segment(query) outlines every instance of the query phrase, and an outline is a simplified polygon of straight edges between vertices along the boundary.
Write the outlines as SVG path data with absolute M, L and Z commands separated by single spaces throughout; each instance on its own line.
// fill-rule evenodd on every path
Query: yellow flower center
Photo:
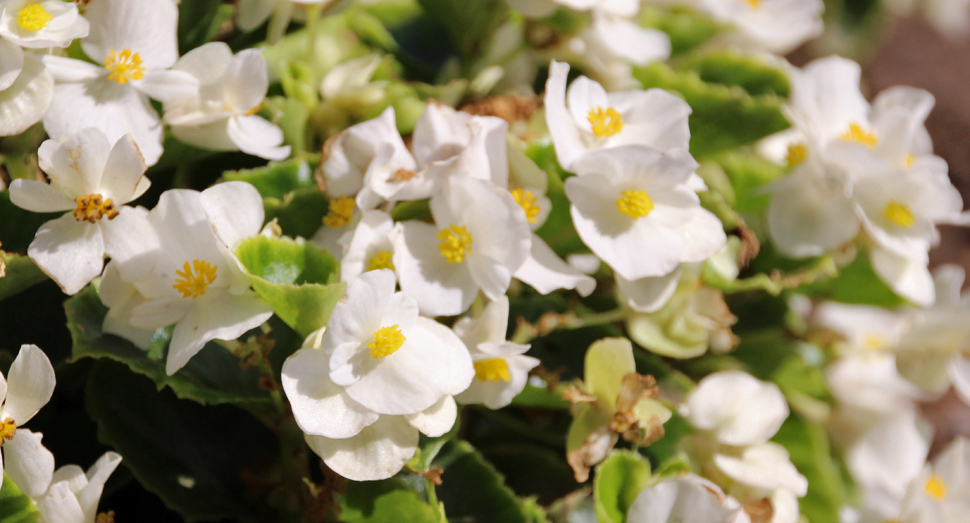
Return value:
M 99 194 L 90 194 L 81 196 L 76 199 L 77 208 L 72 212 L 77 221 L 88 221 L 91 223 L 97 223 L 102 217 L 107 216 L 110 221 L 119 215 L 111 199 L 105 199 Z
M 0 447 L 2 447 L 5 442 L 11 440 L 15 437 L 16 433 L 17 427 L 13 419 L 8 417 L 0 423 Z
M 533 223 L 537 222 L 537 216 L 541 210 L 537 202 L 537 197 L 530 191 L 526 191 L 520 188 L 517 188 L 510 191 L 516 202 L 522 207 L 526 214 L 528 222 Z
M 397 351 L 403 344 L 406 340 L 405 336 L 400 332 L 399 325 L 391 325 L 393 326 L 382 327 L 373 334 L 374 341 L 367 344 L 367 346 L 370 350 L 370 354 L 373 358 L 378 359 L 383 358 Z
M 596 107 L 588 112 L 588 119 L 591 125 L 592 130 L 595 136 L 600 138 L 611 137 L 621 132 L 623 128 L 623 118 L 615 109 L 611 108 Z
M 788 167 L 794 167 L 800 165 L 807 159 L 808 153 L 807 147 L 803 144 L 793 144 L 788 147 L 787 161 Z
M 407 169 L 401 168 L 396 171 L 389 177 L 389 181 L 394 182 L 404 182 L 408 181 L 412 179 L 416 176 L 415 172 Z
M 847 131 L 842 134 L 841 138 L 846 141 L 854 141 L 862 144 L 870 148 L 874 148 L 879 143 L 879 139 L 874 132 L 866 129 L 860 124 L 857 122 L 852 122 Z
M 52 20 L 52 16 L 42 5 L 34 4 L 25 7 L 19 11 L 17 18 L 17 22 L 20 27 L 27 31 L 37 31 L 44 28 Z
M 947 486 L 940 476 L 933 474 L 927 481 L 924 487 L 925 492 L 932 498 L 937 501 L 941 501 L 947 496 Z
M 183 294 L 183 298 L 196 298 L 199 296 L 204 295 L 207 289 L 217 278 L 216 272 L 218 268 L 202 260 L 193 260 L 190 268 L 190 262 L 185 262 L 182 270 L 175 273 L 179 276 L 173 288 Z
M 370 271 L 382 269 L 386 269 L 395 270 L 392 259 L 393 253 L 387 250 L 381 250 L 372 257 L 368 262 L 368 266 L 367 270 Z
M 761 0 L 745 0 L 746 3 L 753 9 L 758 9 L 760 8 Z
M 145 69 L 142 63 L 139 53 L 134 53 L 129 49 L 125 49 L 120 53 L 112 49 L 109 57 L 104 59 L 105 67 L 110 71 L 109 78 L 121 84 L 127 83 L 130 80 L 142 80 Z
M 621 192 L 621 196 L 616 203 L 619 211 L 624 214 L 632 218 L 637 219 L 647 216 L 655 208 L 652 200 L 647 194 L 645 190 L 626 190 Z
M 907 169 L 913 168 L 912 167 L 916 160 L 916 156 L 912 154 L 908 154 L 905 159 L 905 165 Z
M 511 380 L 508 363 L 503 359 L 499 358 L 491 358 L 474 362 L 474 368 L 476 373 L 475 378 L 482 382 L 497 382 L 501 381 L 508 382 Z
M 438 247 L 442 256 L 446 259 L 447 263 L 460 263 L 471 253 L 472 239 L 471 235 L 464 226 L 457 226 L 452 224 L 447 228 L 440 231 L 435 237 L 442 240 Z
M 878 350 L 882 348 L 886 342 L 886 339 L 880 335 L 876 334 L 869 334 L 865 339 L 863 345 L 864 350 L 870 351 L 874 351 Z
M 884 211 L 884 214 L 887 219 L 894 224 L 904 229 L 907 229 L 913 226 L 915 222 L 915 218 L 911 210 L 906 204 L 893 200 L 888 203 Z
M 346 226 L 350 221 L 355 207 L 355 203 L 354 199 L 346 195 L 342 195 L 336 198 L 330 198 L 329 203 L 328 213 L 323 219 L 324 225 L 330 228 L 338 228 Z

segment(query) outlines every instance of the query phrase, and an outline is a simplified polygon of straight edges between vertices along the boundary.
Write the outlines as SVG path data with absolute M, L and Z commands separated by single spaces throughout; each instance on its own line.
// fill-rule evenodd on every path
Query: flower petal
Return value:
M 10 87 L 18 77 L 23 69 L 25 64 L 25 55 L 22 49 L 17 45 L 0 37 L 0 91 L 4 91 Z
M 11 203 L 23 209 L 38 213 L 46 213 L 72 210 L 77 206 L 76 202 L 50 185 L 39 181 L 18 178 L 13 181 L 9 187 Z
M 428 437 L 439 437 L 449 432 L 454 425 L 457 418 L 457 406 L 454 398 L 450 395 L 445 395 L 436 404 L 419 413 L 406 415 L 405 418 L 410 425 L 416 428 Z
M 200 200 L 213 229 L 222 242 L 232 250 L 240 241 L 258 234 L 263 225 L 264 217 L 263 199 L 254 186 L 246 182 L 233 181 L 214 185 L 200 194 Z
M 531 286 L 541 294 L 545 295 L 559 289 L 576 289 L 580 296 L 588 296 L 595 290 L 596 280 L 584 274 L 560 259 L 544 241 L 537 235 L 533 235 L 530 255 L 513 276 Z
M 35 345 L 23 345 L 13 363 L 7 375 L 7 392 L 3 410 L 4 416 L 12 417 L 19 427 L 30 420 L 51 398 L 56 381 L 53 367 L 45 353 Z
M 50 484 L 53 475 L 55 462 L 53 454 L 42 445 L 42 434 L 33 432 L 24 428 L 18 428 L 15 437 L 11 440 L 6 442 L 3 448 L 5 462 L 4 471 L 26 496 L 36 498 L 44 494 Z
M 232 141 L 242 152 L 270 160 L 283 160 L 290 156 L 291 146 L 283 146 L 284 137 L 283 132 L 279 127 L 259 116 L 252 115 L 250 116 L 239 116 L 231 117 L 228 121 L 226 131 L 228 136 Z
M 115 143 L 107 157 L 100 180 L 101 194 L 106 198 L 112 199 L 116 206 L 125 205 L 134 199 L 136 190 L 147 168 L 138 147 L 130 136 L 123 136 Z
M 102 234 L 98 225 L 76 220 L 72 214 L 68 213 L 59 218 L 45 223 L 39 230 L 28 248 L 28 254 L 41 270 L 55 281 L 67 295 L 74 295 L 102 272 L 105 252 Z
M 312 450 L 323 459 L 327 466 L 345 478 L 355 481 L 371 481 L 389 478 L 399 472 L 413 456 L 417 447 L 419 436 L 418 430 L 409 425 L 403 416 L 382 416 L 376 422 L 365 428 L 354 437 L 343 439 L 331 439 L 320 436 L 307 436 L 306 440 Z
M 98 63 L 110 56 L 110 51 L 114 50 L 119 53 L 126 49 L 139 54 L 146 70 L 171 68 L 178 58 L 177 28 L 178 20 L 178 7 L 170 0 L 140 0 L 136 3 L 125 0 L 100 0 L 90 3 L 85 12 L 85 17 L 90 23 L 90 35 L 81 41 L 82 47 L 86 54 Z
M 31 126 L 40 121 L 51 102 L 53 95 L 54 81 L 51 75 L 46 69 L 40 58 L 32 55 L 25 55 L 23 67 L 10 86 L 4 90 L 0 90 L 0 136 L 11 136 L 25 131 Z M 0 56 L 4 51 L 0 50 Z

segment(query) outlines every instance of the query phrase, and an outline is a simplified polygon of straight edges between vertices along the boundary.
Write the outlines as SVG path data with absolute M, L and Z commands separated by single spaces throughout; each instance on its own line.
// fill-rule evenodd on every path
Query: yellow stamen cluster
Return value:
M 175 273 L 180 277 L 176 279 L 176 284 L 172 287 L 183 294 L 183 298 L 196 298 L 199 296 L 204 295 L 207 289 L 217 278 L 217 267 L 211 265 L 207 262 L 203 260 L 193 260 L 190 268 L 190 262 L 185 262 L 182 270 Z
M 412 179 L 417 175 L 414 171 L 402 168 L 396 171 L 389 177 L 389 181 L 394 182 L 404 182 Z
M 611 137 L 621 132 L 623 128 L 623 119 L 619 112 L 612 108 L 597 107 L 588 113 L 588 121 L 590 122 L 592 130 L 595 136 L 600 138 Z
M 91 223 L 97 223 L 102 217 L 107 216 L 110 221 L 119 215 L 111 199 L 105 199 L 99 194 L 90 194 L 81 196 L 76 199 L 77 208 L 72 212 L 77 221 L 87 221 Z
M 864 350 L 871 351 L 879 350 L 884 346 L 886 342 L 885 338 L 878 334 L 870 334 L 865 338 L 863 346 Z
M 915 222 L 915 217 L 909 207 L 905 204 L 901 202 L 893 200 L 888 203 L 884 211 L 884 214 L 887 220 L 904 229 L 907 229 L 913 226 Z
M 435 237 L 442 240 L 438 247 L 442 256 L 446 259 L 447 263 L 460 263 L 471 253 L 472 239 L 471 235 L 464 226 L 457 226 L 452 224 L 447 228 L 440 231 Z
M 786 160 L 789 167 L 795 167 L 803 163 L 807 159 L 808 153 L 807 147 L 803 144 L 793 144 L 788 147 L 788 152 Z
M 647 194 L 645 190 L 626 190 L 621 192 L 621 196 L 616 202 L 619 212 L 635 219 L 643 218 L 652 212 L 654 205 L 652 199 Z
M 905 165 L 907 169 L 911 169 L 914 164 L 916 160 L 916 156 L 912 154 L 908 154 L 905 159 Z
M 373 334 L 374 341 L 367 344 L 367 346 L 370 350 L 370 354 L 373 358 L 378 359 L 383 358 L 399 350 L 406 340 L 405 336 L 400 331 L 399 325 L 391 325 L 393 326 L 382 327 Z
M 511 380 L 508 363 L 503 359 L 499 358 L 491 358 L 474 362 L 474 368 L 476 373 L 475 378 L 482 382 L 497 382 L 501 381 L 508 382 Z
M 17 16 L 17 22 L 20 28 L 27 31 L 37 31 L 43 29 L 52 19 L 52 15 L 41 5 L 37 4 L 33 4 L 27 6 L 20 10 Z
M 338 197 L 330 199 L 328 213 L 323 219 L 324 225 L 330 228 L 338 228 L 346 226 L 351 220 L 355 204 L 354 199 L 346 195 L 342 195 Z
M 537 202 L 537 197 L 530 191 L 526 191 L 520 188 L 517 188 L 510 191 L 515 200 L 523 209 L 525 211 L 528 223 L 537 223 L 537 217 L 541 209 Z
M 395 268 L 392 260 L 393 254 L 387 250 L 381 250 L 368 260 L 367 270 L 370 271 L 384 269 L 394 270 Z
M 121 84 L 126 83 L 131 80 L 142 80 L 145 70 L 138 52 L 133 53 L 130 49 L 125 49 L 120 53 L 112 49 L 109 57 L 104 59 L 105 67 L 110 71 L 109 78 Z
M 95 523 L 115 523 L 115 511 L 109 511 L 104 513 L 99 513 L 96 517 Z
M 8 417 L 0 423 L 0 447 L 2 447 L 5 442 L 11 440 L 15 437 L 17 428 L 15 421 L 11 418 Z
M 841 135 L 841 138 L 846 141 L 854 141 L 862 144 L 870 148 L 876 147 L 879 143 L 879 139 L 875 133 L 869 130 L 865 129 L 862 125 L 857 122 L 852 122 L 850 125 L 848 130 Z
M 924 487 L 925 492 L 932 498 L 937 501 L 941 501 L 947 496 L 947 486 L 940 476 L 933 474 L 927 481 Z
M 753 9 L 759 9 L 761 6 L 761 0 L 745 0 L 748 5 Z

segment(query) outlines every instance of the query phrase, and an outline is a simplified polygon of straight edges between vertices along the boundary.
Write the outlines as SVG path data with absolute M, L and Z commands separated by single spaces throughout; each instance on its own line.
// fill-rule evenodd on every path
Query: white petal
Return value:
M 508 382 L 502 381 L 482 381 L 476 378 L 466 390 L 457 396 L 456 400 L 464 404 L 484 404 L 487 408 L 495 410 L 500 409 L 510 404 L 515 397 L 523 390 L 528 380 L 528 372 L 540 364 L 540 360 L 527 356 L 517 354 L 503 357 L 509 367 L 510 380 Z M 476 358 L 477 359 L 487 359 L 487 356 Z
M 262 227 L 264 219 L 264 209 L 261 195 L 250 183 L 237 181 L 218 184 L 200 193 L 200 201 L 207 215 L 216 234 L 229 249 L 234 249 L 237 244 L 244 239 L 257 235 Z
M 14 82 L 20 74 L 24 67 L 25 57 L 23 50 L 15 44 L 0 37 L 0 91 L 8 89 Z
M 55 377 L 54 370 L 46 354 L 35 345 L 22 345 L 19 353 L 11 366 L 7 376 L 7 393 L 3 408 L 4 416 L 12 417 L 17 425 L 21 426 L 30 420 L 51 398 L 55 385 Z
M 191 311 L 176 325 L 169 348 L 166 371 L 170 376 L 182 367 L 209 341 L 214 339 L 233 340 L 249 330 L 259 326 L 272 316 L 272 308 L 250 291 L 240 295 L 233 295 L 227 292 L 211 291 L 197 299 Z
M 840 187 L 832 188 L 816 178 L 808 169 L 797 171 L 789 177 L 776 185 L 768 211 L 768 226 L 772 241 L 784 255 L 796 257 L 819 256 L 855 238 L 859 231 L 860 225 L 850 201 L 846 198 Z
M 566 106 L 566 88 L 569 64 L 552 61 L 547 82 L 544 103 L 547 124 L 550 134 L 555 145 L 555 151 L 560 165 L 567 170 L 572 170 L 572 163 L 586 151 L 586 147 L 581 138 L 580 131 Z
M 687 398 L 688 421 L 697 428 L 713 431 L 720 443 L 737 446 L 764 443 L 775 434 L 789 414 L 787 402 L 778 387 L 772 383 L 763 382 L 742 371 L 723 371 L 704 377 Z
M 244 31 L 250 31 L 257 28 L 265 22 L 269 17 L 278 3 L 278 0 L 241 0 L 238 8 L 237 21 L 238 27 Z
M 73 210 L 77 205 L 75 201 L 50 185 L 39 181 L 17 178 L 9 186 L 11 202 L 23 209 L 39 213 L 43 213 Z
M 282 385 L 292 408 L 294 416 L 302 431 L 309 435 L 314 435 L 340 439 L 355 436 L 366 427 L 378 420 L 379 415 L 367 409 L 349 397 L 341 386 L 335 384 L 329 377 L 329 359 L 322 351 L 315 349 L 302 349 L 285 360 L 282 371 Z
M 49 106 L 53 96 L 54 80 L 38 57 L 31 55 L 25 55 L 23 67 L 11 85 L 4 90 L 0 90 L 0 136 L 8 136 L 21 133 L 40 120 Z
M 200 86 L 199 80 L 194 76 L 186 72 L 174 70 L 158 70 L 145 72 L 138 88 L 152 98 L 166 104 L 172 104 L 192 97 L 198 94 Z
M 104 241 L 105 252 L 113 261 L 122 278 L 131 282 L 137 282 L 147 279 L 154 268 L 157 260 L 156 254 L 160 248 L 160 242 L 154 229 L 143 211 L 126 207 L 119 209 L 119 215 L 113 219 L 102 219 L 100 226 Z
M 120 52 L 126 49 L 139 54 L 146 70 L 170 68 L 178 58 L 177 35 L 178 7 L 170 0 L 141 0 L 137 2 L 131 2 L 127 0 L 99 0 L 91 3 L 86 9 L 85 16 L 90 23 L 90 32 L 88 37 L 82 40 L 82 48 L 88 56 L 99 63 L 109 56 L 111 49 Z
M 112 199 L 116 206 L 125 205 L 134 199 L 140 182 L 147 168 L 138 147 L 130 136 L 123 136 L 113 146 L 107 158 L 100 181 L 101 193 L 104 197 Z
M 224 94 L 226 102 L 235 114 L 244 114 L 256 107 L 261 103 L 266 94 L 268 87 L 268 73 L 265 60 L 260 49 L 248 49 L 241 52 L 234 57 L 226 72 Z
M 81 82 L 95 79 L 102 75 L 104 71 L 101 67 L 85 61 L 53 55 L 43 55 L 43 62 L 46 68 L 57 82 Z
M 381 327 L 382 318 L 395 292 L 396 281 L 392 271 L 384 269 L 372 271 L 362 274 L 348 285 L 344 298 L 335 305 L 321 343 L 322 350 L 331 354 L 340 346 L 351 343 L 360 344 L 371 340 L 373 333 Z M 345 361 L 337 363 L 331 361 L 331 367 L 343 365 Z
M 722 493 L 716 487 L 712 488 L 689 477 L 668 479 L 641 492 L 630 507 L 626 520 L 631 523 L 727 523 L 732 520 L 735 511 L 724 506 Z
M 607 53 L 637 65 L 646 65 L 655 61 L 668 59 L 671 52 L 671 44 L 669 36 L 665 33 L 656 29 L 644 28 L 634 21 L 628 19 L 609 16 L 594 16 L 592 25 L 584 36 L 595 48 L 602 49 Z
M 677 288 L 681 274 L 681 268 L 680 267 L 665 276 L 643 278 L 636 280 L 628 280 L 617 274 L 616 279 L 617 285 L 629 306 L 635 311 L 645 313 L 655 312 L 660 309 L 670 300 Z
M 327 466 L 345 478 L 357 481 L 369 481 L 389 478 L 399 472 L 414 455 L 419 439 L 418 430 L 409 425 L 403 416 L 382 416 L 379 420 L 364 429 L 356 436 L 345 439 L 330 439 L 319 436 L 307 436 L 307 442 L 312 450 L 323 459 Z
M 799 497 L 803 497 L 807 492 L 808 482 L 796 469 L 789 459 L 789 455 L 785 448 L 776 443 L 770 442 L 745 447 L 740 457 L 718 454 L 714 456 L 714 462 L 718 469 L 736 481 L 745 485 L 761 489 L 771 490 L 782 489 L 790 491 Z
M 405 418 L 410 425 L 414 427 L 427 436 L 432 437 L 438 437 L 443 435 L 450 431 L 454 425 L 457 418 L 457 406 L 453 397 L 449 395 L 443 397 L 436 404 L 419 413 L 406 415 Z
M 575 269 L 559 258 L 545 242 L 538 235 L 533 235 L 530 256 L 522 266 L 514 273 L 514 277 L 533 287 L 541 294 L 546 294 L 561 289 L 576 289 L 580 296 L 589 296 L 596 287 L 596 280 Z
M 32 432 L 24 428 L 18 428 L 15 437 L 11 440 L 6 442 L 3 448 L 5 462 L 4 471 L 26 496 L 35 498 L 41 496 L 47 489 L 50 484 L 54 469 L 54 455 L 42 445 L 42 434 Z
M 17 21 L 19 10 L 26 6 L 28 2 L 12 2 L 7 2 L 7 7 L 0 19 L 0 36 L 26 48 L 44 49 L 52 47 L 68 47 L 74 39 L 85 37 L 88 33 L 89 27 L 87 20 L 80 16 L 76 5 L 50 0 L 43 0 L 35 3 L 42 6 L 52 18 L 40 30 L 32 31 L 21 28 Z
M 227 125 L 227 134 L 232 141 L 242 152 L 270 160 L 283 160 L 290 156 L 291 146 L 282 146 L 284 136 L 280 128 L 259 116 L 253 115 L 251 116 L 238 116 L 230 118 Z
M 69 482 L 55 482 L 43 497 L 35 501 L 45 523 L 77 523 L 86 521 L 85 515 L 76 496 L 70 489 Z
M 51 181 L 51 185 L 69 197 L 74 198 L 84 195 L 100 193 L 101 181 L 111 149 L 111 144 L 103 132 L 96 128 L 90 127 L 81 130 L 61 142 L 54 140 L 47 140 L 42 143 L 38 153 L 39 165 L 47 174 Z
M 911 259 L 874 246 L 870 253 L 870 261 L 875 272 L 894 292 L 920 306 L 930 306 L 935 300 L 935 290 L 930 272 L 925 261 Z
M 440 240 L 436 238 L 437 228 L 429 224 L 408 221 L 402 223 L 402 232 L 394 253 L 394 264 L 400 279 L 401 289 L 416 300 L 422 313 L 429 316 L 443 316 L 459 314 L 468 309 L 478 292 L 478 288 L 464 263 L 449 263 L 442 257 L 438 248 Z
M 223 78 L 226 73 L 233 58 L 232 49 L 224 42 L 209 42 L 184 54 L 172 68 L 172 70 L 188 73 L 198 79 L 201 85 L 211 84 Z
M 89 521 L 96 517 L 98 505 L 103 491 L 104 485 L 110 476 L 121 462 L 122 458 L 119 454 L 110 451 L 101 456 L 92 467 L 87 472 L 87 484 L 80 493 L 78 497 L 79 502 L 85 515 L 86 521 Z
M 101 231 L 98 225 L 76 220 L 69 212 L 60 218 L 45 223 L 39 230 L 28 248 L 28 255 L 41 269 L 57 283 L 66 294 L 73 295 L 79 291 L 102 272 L 105 250 Z

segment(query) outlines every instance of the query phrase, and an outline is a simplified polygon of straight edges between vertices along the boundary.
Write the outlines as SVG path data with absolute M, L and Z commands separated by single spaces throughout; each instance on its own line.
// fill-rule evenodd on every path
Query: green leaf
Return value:
M 258 236 L 243 241 L 237 248 L 237 256 L 251 276 L 253 289 L 262 298 L 272 305 L 276 314 L 303 337 L 326 325 L 333 308 L 343 295 L 345 287 L 344 283 L 338 283 L 338 264 L 329 253 L 308 243 L 286 239 L 280 239 Z
M 671 41 L 672 55 L 676 56 L 695 48 L 719 32 L 722 28 L 712 18 L 698 11 L 685 7 L 655 7 L 645 5 L 641 10 L 639 17 L 641 25 L 658 29 L 668 34 Z
M 2 489 L 0 487 L 0 523 L 33 523 L 39 521 L 40 514 L 32 500 L 21 492 L 15 483 L 4 472 Z
M 283 234 L 293 237 L 311 238 L 322 225 L 323 218 L 328 213 L 329 200 L 317 187 L 308 187 L 291 192 L 282 200 L 270 198 L 263 201 L 267 220 L 277 219 Z
M 340 520 L 346 523 L 439 523 L 436 510 L 420 498 L 416 492 L 410 489 L 404 481 L 398 478 L 392 478 L 387 480 L 368 482 L 348 482 L 346 492 L 342 499 L 342 509 Z
M 461 54 L 466 57 L 472 57 L 481 52 L 494 32 L 508 17 L 510 9 L 504 0 L 417 0 L 427 13 L 441 24 L 447 31 L 451 39 Z
M 645 67 L 635 68 L 634 75 L 645 88 L 661 88 L 678 93 L 686 100 L 693 110 L 690 120 L 691 140 L 690 151 L 696 158 L 705 158 L 717 152 L 751 144 L 760 139 L 788 128 L 789 124 L 781 111 L 782 100 L 772 95 L 753 96 L 742 88 L 705 82 L 695 71 L 675 71 L 661 61 Z
M 808 423 L 797 416 L 793 415 L 786 420 L 773 440 L 785 446 L 790 454 L 791 460 L 801 474 L 805 476 L 809 484 L 807 495 L 799 500 L 800 511 L 813 523 L 838 522 L 841 507 L 845 504 L 846 488 L 839 466 L 831 453 L 830 446 L 824 428 L 819 424 Z
M 46 280 L 47 276 L 41 271 L 31 259 L 26 256 L 11 254 L 0 251 L 0 268 L 4 267 L 0 272 L 5 271 L 5 275 L 0 277 L 0 300 L 8 298 Z
M 740 87 L 753 96 L 766 95 L 773 95 L 785 98 L 789 96 L 790 86 L 788 78 L 784 71 L 768 64 L 764 60 L 750 54 L 742 54 L 734 51 L 719 50 L 693 55 L 677 65 L 678 70 L 691 70 L 696 72 L 702 80 L 709 83 Z
M 867 252 L 861 249 L 857 256 L 848 266 L 841 268 L 838 276 L 813 285 L 802 286 L 797 290 L 819 299 L 824 299 L 846 303 L 878 306 L 886 308 L 896 308 L 908 303 L 904 299 L 895 294 L 874 272 Z
M 451 519 L 466 519 L 480 523 L 526 523 L 532 520 L 524 514 L 522 502 L 504 483 L 504 478 L 467 442 L 455 440 L 448 443 L 433 463 L 443 468 L 442 485 L 436 489 L 439 501 L 443 502 Z
M 194 0 L 179 3 L 178 32 L 178 41 L 180 54 L 184 55 L 189 51 L 206 43 L 215 37 L 221 25 L 234 15 L 234 8 L 230 5 L 223 5 L 222 0 Z
M 62 213 L 35 213 L 19 208 L 10 201 L 10 191 L 0 191 L 0 235 L 0 248 L 9 253 L 25 253 L 40 226 L 47 221 L 61 217 Z
M 297 190 L 316 186 L 314 178 L 314 171 L 317 161 L 295 158 L 280 162 L 272 162 L 266 166 L 260 168 L 225 172 L 222 177 L 227 181 L 242 181 L 252 184 L 264 198 L 284 199 L 287 194 Z
M 271 432 L 242 409 L 227 405 L 206 407 L 193 402 L 180 400 L 168 391 L 158 392 L 151 381 L 127 370 L 123 365 L 100 360 L 92 369 L 86 389 L 88 412 L 98 425 L 98 439 L 123 454 L 125 465 L 146 489 L 158 495 L 167 507 L 178 512 L 186 521 L 216 520 L 225 518 L 252 520 L 256 517 L 248 505 L 247 487 L 242 478 L 244 469 L 259 477 L 259 464 L 276 456 L 278 443 Z
M 152 347 L 146 352 L 124 339 L 101 331 L 107 310 L 102 304 L 94 287 L 90 286 L 68 300 L 64 305 L 73 342 L 72 360 L 76 361 L 82 358 L 109 359 L 125 364 L 133 371 L 152 379 L 159 390 L 168 387 L 181 399 L 188 399 L 204 404 L 238 403 L 245 404 L 269 401 L 268 393 L 259 386 L 259 373 L 253 368 L 241 370 L 239 358 L 217 344 L 210 342 L 179 371 L 170 376 L 165 373 L 165 351 L 170 335 L 170 330 L 160 329 L 156 332 Z
M 596 513 L 600 523 L 624 523 L 626 519 L 626 513 L 641 491 L 646 488 L 650 480 L 651 468 L 649 462 L 638 453 L 632 451 L 614 450 L 604 461 L 597 466 L 593 486 Z
M 538 387 L 533 385 L 527 384 L 521 393 L 516 396 L 512 401 L 511 405 L 517 407 L 546 409 L 551 410 L 568 410 L 570 405 L 568 401 L 564 400 L 559 392 L 553 392 L 544 387 Z
M 714 159 L 721 167 L 730 180 L 735 196 L 734 206 L 739 213 L 758 214 L 765 212 L 772 196 L 764 190 L 765 186 L 776 181 L 784 176 L 786 169 L 753 153 L 731 152 L 723 155 L 719 155 Z

